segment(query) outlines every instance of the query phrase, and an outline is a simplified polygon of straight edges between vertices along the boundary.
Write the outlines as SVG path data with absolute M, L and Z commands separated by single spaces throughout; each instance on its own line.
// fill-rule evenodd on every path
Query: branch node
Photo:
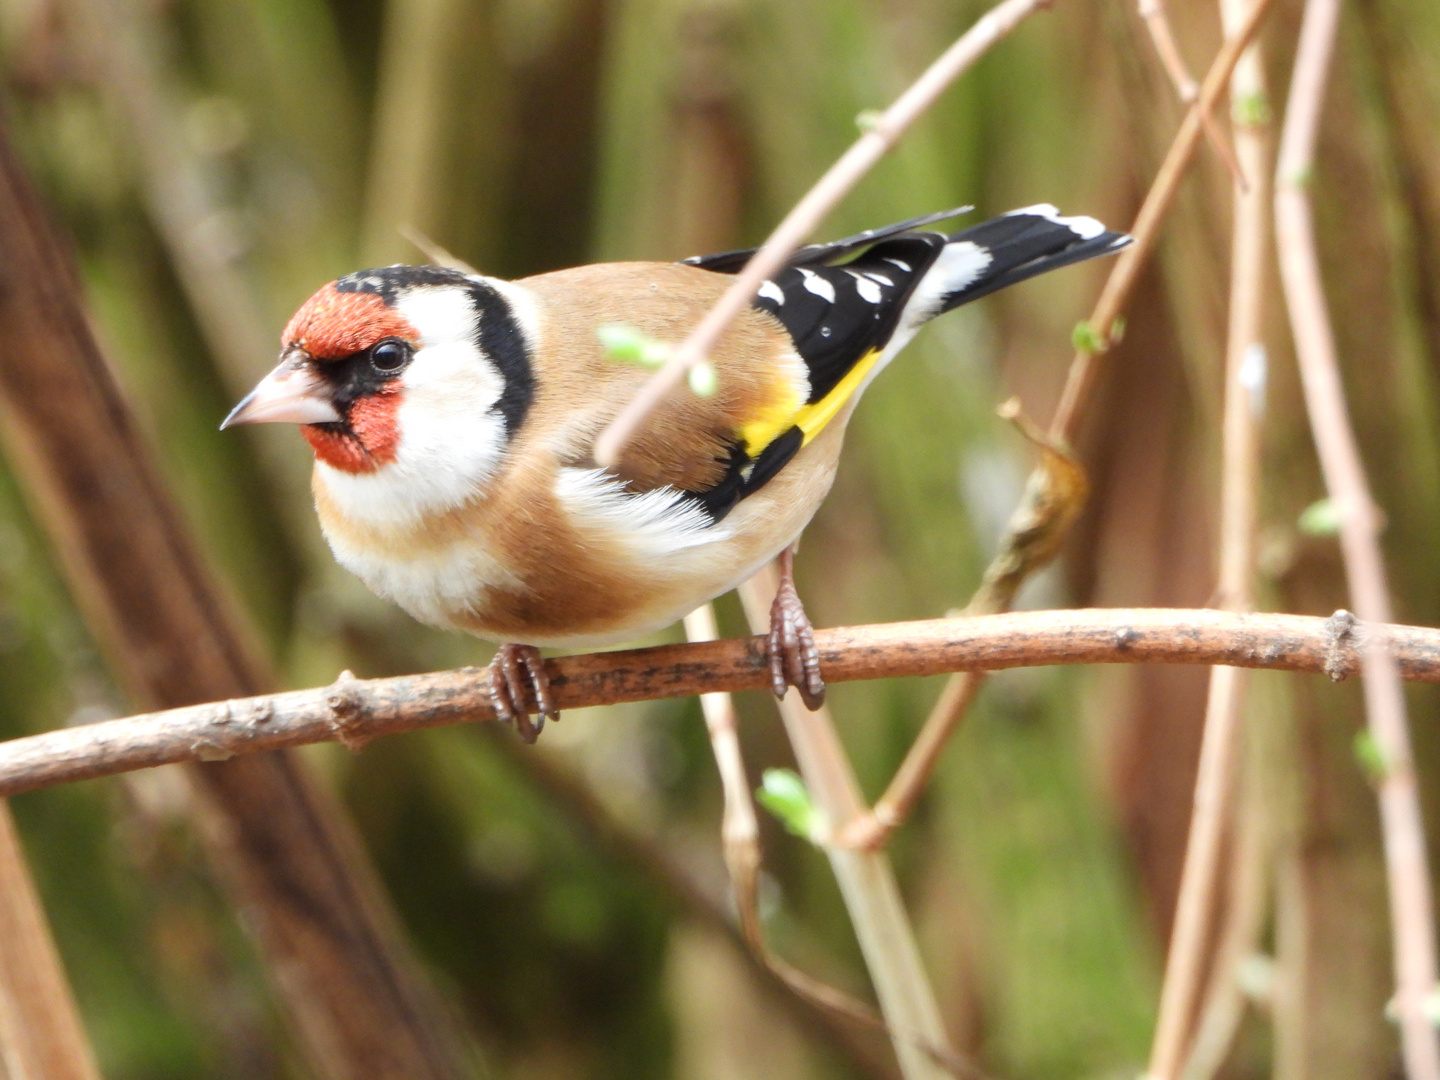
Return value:
M 1358 621 L 1352 613 L 1344 609 L 1338 609 L 1325 623 L 1325 655 L 1323 671 L 1332 681 L 1340 682 L 1359 670 L 1357 625 Z
M 357 753 L 368 743 L 369 738 L 364 732 L 364 700 L 357 686 L 358 681 L 352 672 L 347 669 L 342 671 L 327 692 L 326 705 L 331 715 L 330 725 L 338 741 L 353 753 Z

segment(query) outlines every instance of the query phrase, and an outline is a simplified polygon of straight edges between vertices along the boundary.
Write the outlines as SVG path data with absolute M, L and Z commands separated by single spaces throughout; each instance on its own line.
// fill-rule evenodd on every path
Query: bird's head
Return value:
M 496 469 L 533 396 L 533 379 L 518 292 L 504 283 L 439 267 L 394 266 L 353 273 L 323 287 L 301 306 L 284 330 L 279 364 L 230 413 L 221 428 L 247 423 L 286 422 L 299 424 L 327 478 L 342 485 L 373 476 L 386 488 L 404 489 L 406 508 L 421 512 L 461 503 Z

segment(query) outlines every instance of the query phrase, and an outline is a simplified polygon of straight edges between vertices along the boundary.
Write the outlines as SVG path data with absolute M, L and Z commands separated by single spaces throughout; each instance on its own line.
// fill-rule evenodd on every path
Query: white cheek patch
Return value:
M 397 308 L 423 336 L 411 362 L 400 377 L 400 401 L 395 415 L 399 435 L 395 460 L 371 473 L 350 474 L 317 461 L 317 469 L 341 512 L 360 523 L 392 527 L 413 525 L 426 516 L 464 505 L 499 467 L 506 443 L 504 420 L 493 407 L 504 390 L 503 379 L 493 365 L 479 353 L 475 341 L 476 315 L 468 294 L 456 288 L 417 289 L 397 300 Z

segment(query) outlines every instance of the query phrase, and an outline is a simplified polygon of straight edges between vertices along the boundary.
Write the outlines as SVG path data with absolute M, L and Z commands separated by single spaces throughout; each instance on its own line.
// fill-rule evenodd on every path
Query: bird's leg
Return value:
M 813 711 L 823 705 L 825 693 L 812 626 L 796 591 L 793 575 L 793 561 L 796 545 L 790 545 L 776 559 L 780 582 L 771 608 L 768 654 L 773 690 L 777 698 L 783 698 L 789 686 L 794 686 L 799 692 L 807 708 Z
M 531 745 L 537 740 L 547 719 L 558 721 L 561 716 L 554 705 L 539 649 L 534 646 L 510 643 L 501 646 L 489 666 L 491 700 L 499 720 L 513 723 L 522 741 Z M 532 695 L 538 707 L 538 722 L 531 722 L 526 699 Z

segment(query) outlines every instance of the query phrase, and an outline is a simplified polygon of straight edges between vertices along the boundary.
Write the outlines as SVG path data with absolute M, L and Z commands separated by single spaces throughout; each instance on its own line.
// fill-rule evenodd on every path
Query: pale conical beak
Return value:
M 302 424 L 337 422 L 344 419 L 333 404 L 331 391 L 306 353 L 296 348 L 287 351 L 278 366 L 270 373 L 242 400 L 235 407 L 220 425 L 221 431 L 234 425 L 270 422 L 284 422 Z

